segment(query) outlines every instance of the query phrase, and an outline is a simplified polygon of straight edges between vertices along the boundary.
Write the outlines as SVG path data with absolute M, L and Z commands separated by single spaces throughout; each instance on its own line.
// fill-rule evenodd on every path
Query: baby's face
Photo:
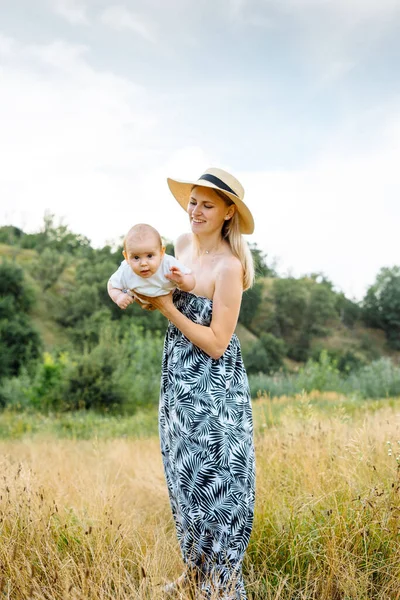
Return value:
M 137 239 L 130 239 L 126 247 L 126 251 L 123 252 L 124 257 L 135 274 L 145 278 L 149 277 L 156 273 L 160 265 L 165 252 L 165 249 L 161 247 L 159 241 L 153 236 L 148 236 Z

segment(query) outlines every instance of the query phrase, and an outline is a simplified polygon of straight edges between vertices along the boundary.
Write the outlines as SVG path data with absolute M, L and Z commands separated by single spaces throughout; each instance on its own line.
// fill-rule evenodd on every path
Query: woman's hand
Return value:
M 135 292 L 135 296 L 136 296 L 140 299 L 151 303 L 149 304 L 141 304 L 142 308 L 146 310 L 153 310 L 158 309 L 164 316 L 168 317 L 172 308 L 174 307 L 172 299 L 172 291 L 168 294 L 155 297 L 144 296 Z
M 153 306 L 151 302 L 152 298 L 134 292 L 134 296 L 133 298 L 134 302 L 138 304 L 143 310 L 153 311 L 157 308 Z

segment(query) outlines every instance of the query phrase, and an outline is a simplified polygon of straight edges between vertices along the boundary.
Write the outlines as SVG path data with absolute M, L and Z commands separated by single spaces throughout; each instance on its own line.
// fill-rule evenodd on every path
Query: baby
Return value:
M 157 230 L 148 224 L 139 224 L 132 227 L 125 237 L 123 255 L 125 259 L 117 270 L 110 278 L 108 285 L 108 292 L 113 301 L 122 309 L 126 309 L 129 304 L 133 303 L 136 299 L 145 304 L 150 304 L 136 297 L 135 292 L 145 296 L 154 297 L 167 294 L 177 287 L 184 291 L 191 291 L 195 286 L 195 279 L 191 271 L 172 256 L 165 254 L 165 247 L 163 247 L 161 237 Z

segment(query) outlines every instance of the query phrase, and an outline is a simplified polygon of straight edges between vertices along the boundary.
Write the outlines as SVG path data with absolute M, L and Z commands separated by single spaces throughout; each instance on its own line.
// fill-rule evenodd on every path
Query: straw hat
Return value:
M 226 171 L 216 168 L 208 168 L 200 177 L 197 181 L 193 182 L 176 180 L 169 178 L 167 179 L 168 185 L 172 193 L 178 202 L 186 212 L 192 188 L 198 186 L 218 190 L 231 199 L 236 206 L 239 216 L 240 232 L 246 234 L 251 234 L 254 230 L 254 222 L 253 217 L 249 209 L 243 201 L 244 193 L 244 189 L 238 180 Z

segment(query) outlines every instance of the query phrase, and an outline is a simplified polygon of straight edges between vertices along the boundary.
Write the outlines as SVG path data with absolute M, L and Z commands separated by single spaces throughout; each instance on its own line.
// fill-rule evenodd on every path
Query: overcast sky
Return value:
M 279 273 L 297 275 L 322 271 L 350 297 L 361 298 L 381 267 L 400 264 L 400 6 L 399 0 L 126 0 L 120 3 L 102 0 L 0 0 L 0 224 L 14 224 L 29 232 L 39 229 L 46 210 L 63 219 L 75 232 L 84 234 L 97 246 L 120 237 L 135 222 L 149 222 L 170 240 L 189 228 L 185 214 L 170 194 L 165 178 L 196 179 L 209 165 L 228 169 L 242 181 L 256 222 L 255 234 L 247 238 L 277 260 Z

